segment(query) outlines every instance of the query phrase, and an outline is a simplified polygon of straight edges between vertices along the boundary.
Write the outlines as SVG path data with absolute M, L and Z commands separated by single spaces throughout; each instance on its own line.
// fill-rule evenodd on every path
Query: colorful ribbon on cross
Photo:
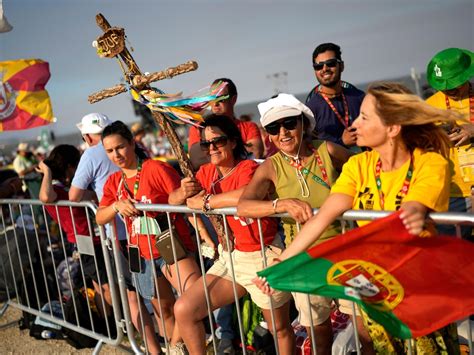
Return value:
M 190 95 L 183 96 L 182 92 L 175 94 L 165 94 L 162 90 L 155 88 L 138 91 L 137 89 L 126 83 L 127 89 L 130 93 L 133 99 L 140 103 L 146 105 L 151 111 L 158 111 L 162 113 L 171 121 L 178 124 L 190 124 L 194 126 L 200 127 L 199 123 L 203 121 L 203 115 L 206 108 L 213 102 L 227 99 L 229 95 L 221 95 L 227 83 L 223 82 L 205 87 Z

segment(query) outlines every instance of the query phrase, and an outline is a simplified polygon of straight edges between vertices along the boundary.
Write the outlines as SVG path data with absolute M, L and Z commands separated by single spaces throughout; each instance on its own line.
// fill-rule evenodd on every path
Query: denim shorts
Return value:
M 141 258 L 141 263 L 142 273 L 132 273 L 133 284 L 143 298 L 151 300 L 151 299 L 156 297 L 156 289 L 154 279 L 153 271 L 152 267 L 155 267 L 157 277 L 162 277 L 163 275 L 161 270 L 166 264 L 163 258 L 159 256 L 159 258 L 151 260 Z

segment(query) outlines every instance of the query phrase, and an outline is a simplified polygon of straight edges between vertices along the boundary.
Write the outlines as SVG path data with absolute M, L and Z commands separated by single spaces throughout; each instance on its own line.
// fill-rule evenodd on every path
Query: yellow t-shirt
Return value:
M 410 165 L 410 159 L 402 166 L 395 170 L 387 172 L 381 172 L 380 177 L 384 199 L 385 210 L 392 211 L 398 210 L 402 202 L 415 201 L 420 202 L 428 208 L 437 212 L 447 211 L 449 200 L 449 173 L 447 160 L 439 154 L 431 152 L 424 152 L 418 148 L 413 153 L 413 173 L 408 192 L 403 199 L 399 195 Z M 357 210 L 382 210 L 376 183 L 375 170 L 379 155 L 376 151 L 367 151 L 351 157 L 343 167 L 342 173 L 332 188 L 330 193 L 341 193 L 354 197 L 352 209 Z M 358 221 L 359 225 L 366 225 L 369 221 Z
M 471 142 L 467 144 L 459 147 L 452 147 L 450 150 L 450 167 L 452 178 L 450 188 L 450 197 L 471 197 L 471 188 L 474 184 L 474 175 L 472 162 L 474 161 L 474 146 Z M 449 99 L 451 109 L 468 116 L 470 107 L 469 98 L 467 98 L 460 101 L 456 101 Z M 430 97 L 425 101 L 432 106 L 441 109 L 447 109 L 446 105 L 445 94 L 440 91 Z M 461 171 L 460 162 L 464 165 L 463 172 Z M 458 122 L 459 125 L 465 124 L 465 122 Z M 471 164 L 467 161 L 470 160 Z

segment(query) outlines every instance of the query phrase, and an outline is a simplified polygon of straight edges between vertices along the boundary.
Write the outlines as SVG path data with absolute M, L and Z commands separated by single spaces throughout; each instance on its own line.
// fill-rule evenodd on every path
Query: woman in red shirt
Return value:
M 198 267 L 190 253 L 194 251 L 195 247 L 185 221 L 180 214 L 171 214 L 171 219 L 178 236 L 188 253 L 183 259 L 177 261 L 180 283 L 178 277 L 176 265 L 167 265 L 155 245 L 155 236 L 165 229 L 169 228 L 166 215 L 162 213 L 148 212 L 144 214 L 134 207 L 136 203 L 158 204 L 167 204 L 169 193 L 179 187 L 180 178 L 177 172 L 167 163 L 147 159 L 144 153 L 136 146 L 132 134 L 126 125 L 120 121 L 116 121 L 105 128 L 102 134 L 102 143 L 110 160 L 122 170 L 111 175 L 105 185 L 96 218 L 98 224 L 105 224 L 111 222 L 118 212 L 125 220 L 127 228 L 130 265 L 135 264 L 141 265 L 141 270 L 132 270 L 133 280 L 141 296 L 151 300 L 156 317 L 164 319 L 166 335 L 171 337 L 171 345 L 181 347 L 178 343 L 180 339 L 178 329 L 174 325 L 173 307 L 175 299 L 171 286 L 179 292 L 184 292 L 200 275 Z M 157 299 L 156 288 L 158 288 L 160 300 Z M 155 221 L 162 220 L 161 226 Z
M 236 206 L 243 189 L 251 179 L 258 165 L 254 160 L 246 160 L 247 156 L 240 132 L 234 122 L 226 116 L 210 115 L 203 124 L 204 128 L 200 145 L 209 157 L 210 163 L 201 166 L 195 177 L 182 179 L 181 187 L 170 194 L 169 204 L 186 204 L 189 208 L 208 210 L 219 208 Z M 254 286 L 251 281 L 257 271 L 264 268 L 257 219 L 239 218 L 235 216 L 228 216 L 227 221 L 234 237 L 230 244 L 236 244 L 233 251 L 222 251 L 228 245 L 219 245 L 219 258 L 205 276 L 209 293 L 211 308 L 216 309 L 234 302 L 234 296 L 230 255 L 232 255 L 238 299 L 249 292 L 252 299 L 262 310 L 265 319 L 272 329 L 270 299 Z M 202 280 L 193 284 L 177 301 L 175 307 L 175 316 L 185 343 L 190 353 L 205 353 L 205 331 L 201 320 L 207 316 L 207 310 L 204 286 Z M 293 353 L 295 347 L 294 336 L 289 317 L 289 304 L 290 294 L 281 292 L 272 295 L 275 313 L 276 332 L 281 353 Z M 270 261 L 279 256 L 282 250 L 281 241 L 277 236 L 277 223 L 275 219 L 263 218 L 261 222 L 266 258 Z
M 93 238 L 95 256 L 80 254 L 82 268 L 85 276 L 91 279 L 96 293 L 96 303 L 102 315 L 108 313 L 108 306 L 102 301 L 101 296 L 103 294 L 107 304 L 111 305 L 111 300 L 106 271 L 99 237 L 94 234 L 93 227 L 88 221 L 85 207 L 60 207 L 53 205 L 45 205 L 45 210 L 64 232 L 69 243 L 76 244 L 76 236 L 88 236 Z M 36 171 L 43 174 L 39 195 L 39 199 L 44 203 L 51 203 L 62 200 L 68 201 L 68 190 L 80 159 L 80 153 L 73 145 L 59 145 L 52 150 L 48 158 L 38 164 Z M 95 266 L 95 259 L 97 262 L 97 270 Z M 105 306 L 106 311 L 102 310 Z M 100 286 L 102 286 L 103 293 Z

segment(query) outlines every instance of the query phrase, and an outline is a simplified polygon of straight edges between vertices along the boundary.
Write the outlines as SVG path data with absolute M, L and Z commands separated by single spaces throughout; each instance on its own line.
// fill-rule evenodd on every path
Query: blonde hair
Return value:
M 455 111 L 438 109 L 429 105 L 420 98 L 412 93 L 408 88 L 401 84 L 390 82 L 373 83 L 368 90 L 368 94 L 372 95 L 376 100 L 376 111 L 384 124 L 388 126 L 393 125 L 402 125 L 401 138 L 411 152 L 416 148 L 420 148 L 426 151 L 433 151 L 441 154 L 446 158 L 449 154 L 450 142 L 446 131 L 439 126 L 439 123 L 447 122 L 453 124 L 458 120 L 467 121 L 464 117 Z

